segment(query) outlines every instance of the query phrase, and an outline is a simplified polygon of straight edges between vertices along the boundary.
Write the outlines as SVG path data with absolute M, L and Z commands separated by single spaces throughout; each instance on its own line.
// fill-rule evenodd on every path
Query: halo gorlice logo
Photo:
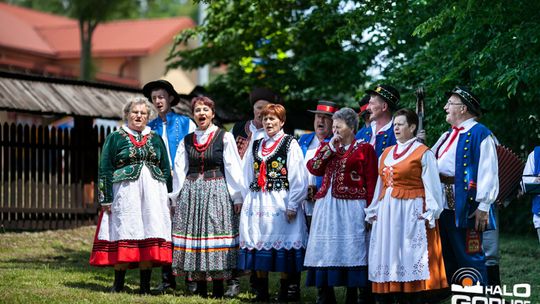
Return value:
M 482 286 L 483 279 L 481 273 L 477 270 L 473 268 L 461 268 L 452 275 L 452 284 L 451 289 L 453 294 L 451 304 L 503 304 L 507 303 L 512 304 L 531 304 L 529 299 L 531 294 L 531 288 L 530 284 L 515 284 L 512 288 L 508 288 L 507 285 L 495 286 Z

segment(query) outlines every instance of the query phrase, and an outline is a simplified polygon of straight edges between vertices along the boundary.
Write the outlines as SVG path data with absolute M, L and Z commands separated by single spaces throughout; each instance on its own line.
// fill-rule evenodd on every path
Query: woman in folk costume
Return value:
M 366 210 L 366 220 L 373 224 L 371 235 L 369 254 L 369 278 L 373 283 L 372 287 L 378 301 L 382 303 L 393 303 L 393 296 L 406 297 L 410 303 L 423 303 L 422 292 L 439 290 L 448 287 L 443 260 L 437 220 L 442 210 L 442 193 L 435 156 L 427 146 L 417 141 L 415 136 L 418 124 L 418 115 L 409 109 L 400 109 L 394 116 L 394 131 L 398 144 L 386 149 L 379 160 L 379 176 L 373 202 Z
M 329 143 L 324 143 L 307 164 L 308 171 L 317 176 L 323 176 L 322 184 L 315 196 L 316 202 L 313 213 L 309 239 L 304 265 L 308 267 L 307 286 L 316 286 L 318 290 L 317 303 L 336 303 L 333 286 L 347 286 L 346 303 L 357 303 L 357 289 L 368 287 L 367 272 L 369 235 L 364 217 L 364 209 L 372 199 L 377 178 L 376 155 L 373 147 L 366 142 L 354 139 L 358 123 L 358 114 L 350 108 L 342 108 L 333 114 L 333 136 Z
M 150 294 L 151 267 L 171 263 L 172 253 L 170 210 L 167 191 L 171 189 L 171 178 L 167 150 L 160 136 L 146 126 L 149 118 L 154 112 L 152 104 L 145 98 L 133 98 L 124 106 L 123 115 L 127 124 L 108 135 L 103 147 L 99 169 L 98 198 L 102 207 L 89 264 L 96 266 L 114 266 L 115 278 L 111 292 L 123 291 L 126 269 L 140 267 L 140 294 Z
M 194 119 L 197 125 L 195 132 L 186 135 L 179 145 L 175 159 L 172 201 L 175 208 L 173 220 L 173 271 L 175 275 L 188 275 L 188 280 L 197 281 L 197 294 L 206 298 L 208 281 L 213 281 L 213 297 L 222 297 L 224 292 L 223 280 L 231 277 L 233 271 L 236 267 L 238 247 L 238 234 L 237 217 L 242 205 L 242 174 L 239 156 L 233 136 L 211 123 L 216 113 L 214 103 L 209 97 L 194 97 L 191 104 Z
M 263 138 L 255 141 L 245 159 L 244 174 L 246 186 L 249 182 L 249 191 L 245 198 L 240 219 L 240 249 L 238 269 L 257 271 L 256 294 L 254 301 L 265 301 L 269 300 L 268 287 L 268 272 L 282 272 L 281 286 L 279 294 L 279 300 L 287 299 L 288 282 L 286 273 L 301 272 L 305 250 L 307 242 L 307 229 L 301 204 L 307 194 L 307 173 L 303 163 L 303 153 L 297 142 L 292 136 L 284 134 L 282 128 L 285 122 L 286 111 L 283 106 L 276 104 L 269 104 L 263 110 L 262 115 L 265 134 Z

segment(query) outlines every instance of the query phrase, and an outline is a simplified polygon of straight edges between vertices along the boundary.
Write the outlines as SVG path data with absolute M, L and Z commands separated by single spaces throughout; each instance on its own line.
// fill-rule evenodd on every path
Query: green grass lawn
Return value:
M 246 292 L 241 294 L 237 300 L 215 300 L 186 296 L 182 280 L 178 279 L 179 287 L 175 294 L 155 296 L 137 296 L 139 276 L 138 270 L 129 270 L 126 279 L 128 292 L 117 294 L 106 293 L 112 284 L 113 272 L 112 268 L 101 268 L 91 267 L 88 263 L 95 226 L 68 230 L 37 232 L 7 233 L 0 234 L 0 303 L 175 303 L 239 303 L 248 301 L 252 296 Z M 537 239 L 532 235 L 501 235 L 501 269 L 503 283 L 509 285 L 520 283 L 529 283 L 532 287 L 531 303 L 540 303 L 540 246 Z M 316 296 L 316 289 L 303 287 L 302 291 L 303 303 L 314 303 Z M 276 294 L 279 287 L 279 276 L 271 275 L 271 291 Z M 152 286 L 157 286 L 159 282 L 160 269 L 154 269 Z M 338 301 L 342 302 L 344 298 L 343 288 L 336 288 Z M 242 289 L 247 291 L 248 277 L 242 277 Z

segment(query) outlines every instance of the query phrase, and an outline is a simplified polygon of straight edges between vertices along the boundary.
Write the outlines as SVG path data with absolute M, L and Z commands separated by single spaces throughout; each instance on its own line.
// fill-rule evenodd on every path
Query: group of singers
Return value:
M 468 267 L 478 272 L 478 284 L 486 285 L 492 279 L 486 266 L 482 231 L 495 229 L 494 202 L 498 193 L 498 170 L 494 136 L 489 129 L 476 120 L 483 114 L 479 99 L 466 87 L 457 87 L 447 93 L 446 120 L 450 127 L 430 149 L 417 138 L 419 119 L 414 111 L 399 108 L 400 93 L 391 85 L 379 85 L 368 91 L 362 102 L 360 114 L 349 108 L 340 108 L 331 101 L 319 101 L 314 112 L 314 131 L 297 139 L 283 131 L 287 115 L 280 96 L 267 88 L 255 88 L 250 95 L 254 119 L 236 124 L 230 133 L 214 125 L 215 102 L 207 96 L 194 96 L 191 101 L 193 120 L 170 110 L 181 98 L 168 81 L 160 80 L 145 84 L 142 97 L 129 100 L 123 110 L 125 124 L 108 136 L 102 149 L 99 171 L 99 201 L 102 206 L 90 261 L 93 266 L 114 266 L 115 274 L 112 292 L 122 292 L 127 268 L 140 268 L 140 294 L 150 294 L 151 266 L 162 266 L 162 282 L 159 291 L 176 287 L 174 276 L 182 276 L 195 294 L 207 297 L 207 283 L 212 282 L 212 297 L 235 296 L 239 291 L 239 276 L 249 272 L 255 302 L 269 302 L 268 272 L 281 272 L 278 302 L 298 301 L 300 297 L 300 273 L 307 269 L 306 285 L 318 287 L 317 303 L 336 303 L 335 286 L 346 286 L 345 303 L 430 303 L 438 301 L 437 291 L 447 291 L 453 275 L 461 268 Z M 360 115 L 367 123 L 358 131 Z M 149 122 L 155 110 L 158 117 Z

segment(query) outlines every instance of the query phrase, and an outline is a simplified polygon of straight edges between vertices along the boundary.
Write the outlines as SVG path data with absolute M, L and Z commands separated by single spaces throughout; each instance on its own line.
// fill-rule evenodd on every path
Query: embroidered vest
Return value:
M 267 177 L 266 191 L 274 191 L 289 190 L 288 172 L 287 165 L 287 155 L 291 143 L 293 139 L 293 137 L 289 135 L 285 135 L 272 155 L 265 160 Z M 262 191 L 257 182 L 259 174 L 259 169 L 263 160 L 259 157 L 259 150 L 260 144 L 263 139 L 259 139 L 254 142 L 252 151 L 254 158 L 253 169 L 254 167 L 254 179 L 250 185 L 250 190 L 254 192 Z
M 402 199 L 410 199 L 420 197 L 425 197 L 425 191 L 422 179 L 422 165 L 421 161 L 424 154 L 429 148 L 425 145 L 421 145 L 415 149 L 412 153 L 403 160 L 391 166 L 385 166 L 383 162 L 379 169 L 379 174 L 383 182 L 383 187 L 380 195 L 379 200 L 383 199 L 385 192 L 388 187 L 393 187 L 391 195 L 393 198 Z M 391 148 L 384 150 L 381 159 L 383 160 L 387 158 Z
M 540 173 L 540 146 L 539 146 L 534 149 L 534 167 L 533 171 L 534 175 L 538 176 Z M 533 198 L 532 205 L 532 210 L 533 214 L 540 215 L 540 195 L 538 195 Z
M 220 129 L 217 129 L 207 149 L 202 153 L 196 150 L 194 143 L 194 133 L 189 134 L 185 137 L 184 142 L 187 155 L 188 153 L 189 165 L 188 175 L 196 173 L 199 174 L 209 171 L 218 170 L 222 173 L 221 176 L 223 176 L 224 169 L 223 160 L 223 153 L 224 145 L 223 143 L 224 131 Z
M 479 204 L 475 199 L 477 191 L 478 169 L 480 153 L 480 145 L 484 139 L 492 134 L 488 128 L 478 122 L 468 132 L 459 134 L 456 150 L 455 173 L 455 179 L 454 186 L 456 203 L 455 206 L 455 217 L 456 227 L 461 228 L 474 228 L 475 218 L 469 218 L 476 210 Z M 489 217 L 488 230 L 495 229 L 494 204 L 492 204 L 489 213 Z
M 244 122 L 240 122 L 234 125 L 232 131 L 233 136 L 234 136 L 239 154 L 241 158 L 242 160 L 249 145 L 249 143 L 251 139 L 252 133 L 249 128 L 250 122 L 252 121 L 246 121 Z

